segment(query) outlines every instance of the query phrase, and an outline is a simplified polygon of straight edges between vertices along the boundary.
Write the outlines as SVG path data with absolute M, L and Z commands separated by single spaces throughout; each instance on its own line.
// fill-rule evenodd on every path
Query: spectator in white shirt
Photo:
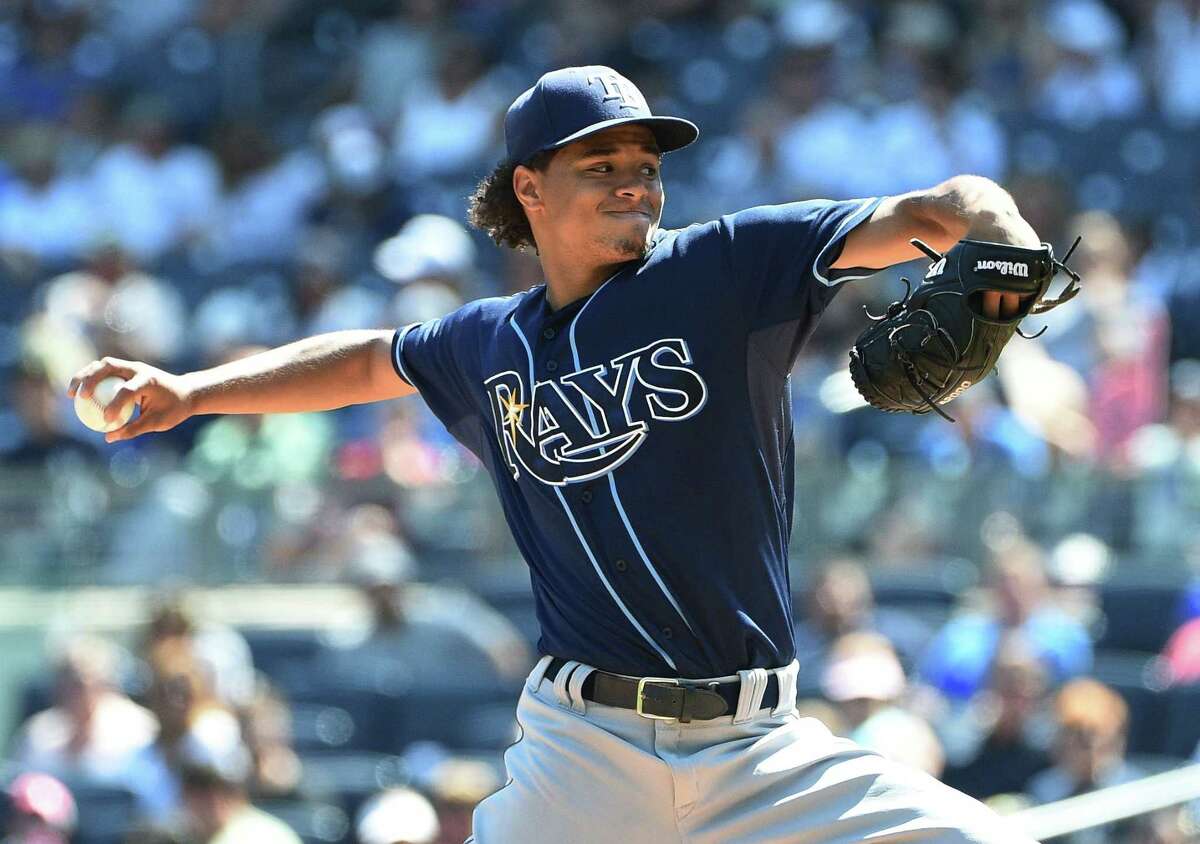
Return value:
M 170 365 L 182 353 L 188 319 L 185 303 L 179 291 L 163 280 L 139 269 L 130 254 L 114 239 L 98 239 L 87 251 L 87 263 L 80 269 L 57 276 L 47 283 L 43 298 L 45 312 L 53 321 L 76 330 L 94 342 L 100 354 L 111 354 L 125 359 L 146 360 L 157 365 Z
M 215 212 L 220 196 L 219 170 L 210 152 L 196 146 L 176 144 L 169 106 L 160 100 L 145 97 L 132 101 L 123 117 L 126 140 L 106 150 L 95 163 L 92 176 L 101 218 L 124 248 L 144 261 L 156 259 L 199 231 Z
M 1200 119 L 1200 6 L 1200 0 L 1161 0 L 1154 9 L 1150 30 L 1152 57 L 1152 76 L 1161 110 L 1170 120 L 1183 125 L 1191 125 Z
M 12 253 L 28 262 L 61 263 L 79 256 L 94 236 L 98 216 L 86 181 L 72 174 L 60 172 L 57 162 L 58 132 L 46 124 L 25 124 L 15 131 L 6 144 L 6 157 L 14 170 L 15 178 L 0 186 L 0 252 Z
M 935 184 L 963 171 L 999 180 L 1004 175 L 1006 163 L 1006 141 L 1003 129 L 989 110 L 956 91 L 955 69 L 948 63 L 932 63 L 925 67 L 920 96 L 883 107 L 875 117 L 871 134 L 879 157 L 884 163 L 874 192 L 888 194 L 903 193 L 927 184 Z
M 58 662 L 54 706 L 31 717 L 19 730 L 14 742 L 13 760 L 22 768 L 47 773 L 66 780 L 84 780 L 113 785 L 127 785 L 134 756 L 151 745 L 159 729 L 154 714 L 135 703 L 116 688 L 119 651 L 104 639 L 79 638 L 69 643 Z
M 226 125 L 218 135 L 216 143 L 226 192 L 204 233 L 203 248 L 214 267 L 253 261 L 281 261 L 291 258 L 301 241 L 310 211 L 327 194 L 328 182 L 325 166 L 315 152 L 305 146 L 282 155 L 258 124 L 244 122 Z
M 506 98 L 486 73 L 487 66 L 478 46 L 465 38 L 443 46 L 442 58 L 435 81 L 420 96 L 408 99 L 404 104 L 393 135 L 393 153 L 397 178 L 402 182 L 418 181 L 422 178 L 457 174 L 488 158 L 496 141 Z
M 876 168 L 869 165 L 878 159 L 869 152 L 877 142 L 865 113 L 855 105 L 830 98 L 834 59 L 831 49 L 823 45 L 806 46 L 793 50 L 781 59 L 776 78 L 777 104 L 781 124 L 777 133 L 774 154 L 788 190 L 792 195 L 840 198 L 872 194 L 877 181 Z
M 1044 24 L 1045 32 L 1056 49 L 1053 62 L 1032 100 L 1038 111 L 1057 121 L 1077 125 L 1087 125 L 1104 119 L 1130 117 L 1141 111 L 1144 101 L 1142 82 L 1135 67 L 1123 54 L 1126 43 L 1126 34 L 1120 21 L 1113 12 L 1098 0 L 1060 0 L 1049 8 Z

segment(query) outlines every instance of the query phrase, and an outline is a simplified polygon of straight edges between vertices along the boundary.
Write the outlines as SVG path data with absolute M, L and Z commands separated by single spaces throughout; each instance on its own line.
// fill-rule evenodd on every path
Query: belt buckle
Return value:
M 643 711 L 644 692 L 645 686 L 648 682 L 666 684 L 676 686 L 681 686 L 681 681 L 675 678 L 653 677 L 644 677 L 639 679 L 637 686 L 637 692 L 635 710 L 639 716 L 649 719 L 671 721 L 678 719 L 674 716 L 655 715 L 651 713 L 647 713 Z

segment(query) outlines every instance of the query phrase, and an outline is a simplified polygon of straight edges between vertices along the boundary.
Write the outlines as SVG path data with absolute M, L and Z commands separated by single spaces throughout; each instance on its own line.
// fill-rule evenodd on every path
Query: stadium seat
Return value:
M 357 727 L 353 717 L 343 708 L 327 704 L 316 703 L 292 702 L 290 706 L 293 748 L 298 751 L 341 749 L 352 741 Z
M 22 724 L 30 717 L 54 705 L 54 677 L 49 675 L 33 675 L 26 679 L 21 689 L 18 704 L 18 711 L 15 716 L 15 724 Z
M 127 790 L 119 787 L 98 785 L 73 781 L 66 783 L 75 798 L 78 816 L 77 832 L 72 840 L 74 844 L 121 844 L 134 821 L 136 816 L 135 796 Z
M 1101 619 L 1096 642 L 1097 649 L 1136 651 L 1158 654 L 1180 622 L 1178 612 L 1183 583 L 1179 581 L 1159 582 L 1126 581 L 1122 580 L 1102 584 L 1099 589 Z
M 528 577 L 522 568 L 516 576 L 511 575 L 500 578 L 486 578 L 472 584 L 472 587 L 487 604 L 496 610 L 515 626 L 521 635 L 531 646 L 535 646 L 540 634 L 540 628 L 536 615 L 536 604 Z
M 255 668 L 264 674 L 286 691 L 303 681 L 306 667 L 323 648 L 321 632 L 315 629 L 287 629 L 247 627 L 239 631 L 247 641 Z
M 1173 756 L 1183 758 L 1193 758 L 1200 744 L 1200 684 L 1174 687 L 1166 691 L 1167 703 L 1167 719 L 1165 743 L 1165 752 Z
M 1125 759 L 1129 764 L 1141 771 L 1144 775 L 1149 776 L 1162 773 L 1176 769 L 1186 764 L 1186 761 L 1174 756 L 1150 754 L 1128 754 Z
M 403 785 L 409 781 L 409 772 L 402 758 L 394 755 L 368 752 L 350 752 L 326 751 L 300 754 L 303 770 L 301 789 L 305 794 L 330 802 L 336 801 L 349 816 L 353 817 L 364 802 L 373 794 L 384 788 Z
M 387 752 L 397 749 L 398 737 L 404 730 L 403 720 L 405 716 L 401 709 L 398 696 L 379 691 L 338 684 L 323 684 L 316 682 L 290 690 L 290 701 L 293 707 L 293 721 L 294 739 L 297 749 L 335 749 Z
M 1099 681 L 1109 686 L 1123 698 L 1129 708 L 1129 722 L 1127 749 L 1129 753 L 1160 755 L 1166 753 L 1168 698 L 1165 688 L 1165 680 L 1157 657 L 1140 652 L 1098 651 L 1095 655 L 1091 674 Z
M 403 744 L 398 749 L 415 741 L 432 741 L 454 750 L 500 750 L 512 744 L 517 736 L 517 723 L 515 717 L 516 695 L 504 690 L 498 690 L 490 696 L 467 692 L 420 692 L 406 695 L 400 699 L 405 728 L 399 737 Z
M 399 752 L 415 741 L 432 741 L 452 749 L 493 750 L 508 746 L 516 735 L 515 714 L 517 692 L 508 688 L 415 689 L 386 692 L 339 682 L 318 684 L 293 692 L 294 738 L 297 749 L 390 752 Z

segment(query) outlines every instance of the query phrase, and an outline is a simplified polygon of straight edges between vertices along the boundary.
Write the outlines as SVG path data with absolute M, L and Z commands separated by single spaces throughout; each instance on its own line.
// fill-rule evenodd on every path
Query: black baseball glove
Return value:
M 885 411 L 923 414 L 932 410 L 950 421 L 955 421 L 940 408 L 991 373 L 1003 348 L 1015 332 L 1027 337 L 1017 326 L 1026 315 L 1044 313 L 1076 296 L 1080 277 L 1064 264 L 1079 242 L 1078 238 L 1062 261 L 1056 259 L 1049 243 L 1035 249 L 964 239 L 943 255 L 916 238 L 912 243 L 933 261 L 923 281 L 914 290 L 905 278 L 906 294 L 902 301 L 893 302 L 882 317 L 869 314 L 873 322 L 858 338 L 850 354 L 850 372 L 856 387 L 870 405 Z M 1022 295 L 1020 310 L 1010 318 L 988 318 L 982 310 L 983 293 L 992 291 Z M 1072 279 L 1056 299 L 1044 299 L 1051 282 L 1060 269 Z

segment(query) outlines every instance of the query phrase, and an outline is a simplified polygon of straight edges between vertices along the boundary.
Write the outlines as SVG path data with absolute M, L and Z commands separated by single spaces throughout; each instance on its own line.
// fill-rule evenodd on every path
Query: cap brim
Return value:
M 663 116 L 645 116 L 611 119 L 593 124 L 574 133 L 541 150 L 546 151 L 560 148 L 588 136 L 612 127 L 628 124 L 637 124 L 644 125 L 651 130 L 662 153 L 672 152 L 687 146 L 698 138 L 699 128 L 687 119 Z

